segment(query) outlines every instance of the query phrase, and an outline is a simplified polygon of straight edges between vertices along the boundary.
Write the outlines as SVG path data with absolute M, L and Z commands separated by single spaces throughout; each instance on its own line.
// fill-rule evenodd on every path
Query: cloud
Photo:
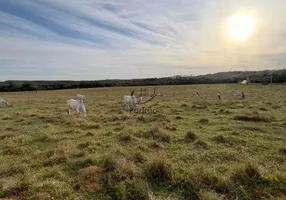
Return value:
M 230 70 L 235 68 L 252 69 L 270 68 L 272 63 L 280 62 L 282 67 L 285 59 L 286 45 L 284 38 L 286 31 L 285 23 L 286 15 L 283 10 L 286 3 L 282 0 L 273 2 L 266 0 L 257 1 L 241 0 L 239 5 L 235 0 L 212 1 L 208 0 L 177 0 L 151 1 L 127 0 L 123 1 L 111 0 L 65 0 L 61 1 L 55 0 L 1 0 L 0 8 L 0 79 L 50 79 L 88 80 L 112 78 L 136 78 L 170 76 L 176 74 L 202 74 Z M 237 12 L 246 12 L 253 16 L 257 22 L 255 32 L 249 40 L 239 43 L 235 43 L 227 38 L 225 29 L 227 18 Z

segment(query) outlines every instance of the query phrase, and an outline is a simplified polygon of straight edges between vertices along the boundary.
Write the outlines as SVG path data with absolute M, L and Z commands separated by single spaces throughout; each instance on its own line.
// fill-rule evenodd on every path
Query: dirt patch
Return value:
M 90 166 L 88 167 L 87 167 L 83 169 L 80 170 L 81 173 L 90 174 L 96 174 L 101 172 L 105 169 L 103 167 L 95 166 Z
M 85 188 L 86 189 L 89 191 L 97 191 L 99 188 L 99 175 L 104 169 L 103 167 L 97 166 L 90 166 L 85 168 L 84 168 L 80 170 L 80 176 L 83 176 L 81 181 L 77 185 L 77 189 Z
M 97 191 L 99 188 L 99 184 L 95 181 L 84 181 L 82 184 L 82 186 L 86 188 L 91 191 Z

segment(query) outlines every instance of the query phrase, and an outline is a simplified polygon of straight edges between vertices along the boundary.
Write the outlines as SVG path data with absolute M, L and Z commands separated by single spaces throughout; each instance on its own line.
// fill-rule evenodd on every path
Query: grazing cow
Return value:
M 81 113 L 83 117 L 86 117 L 86 108 L 85 108 L 83 100 L 77 100 L 71 99 L 67 101 L 68 108 L 68 112 L 70 115 L 71 111 L 71 110 L 75 110 L 79 113 Z
M 84 100 L 82 101 L 86 102 L 86 98 L 85 95 L 77 94 L 75 99 L 80 100 Z
M 128 106 L 132 106 L 133 108 L 137 108 L 137 105 L 135 104 L 139 104 L 142 100 L 144 98 L 140 97 L 136 97 L 134 94 L 133 96 L 129 95 L 125 95 L 124 98 L 124 107 L 126 106 L 130 107 Z
M 4 107 L 9 106 L 9 104 L 4 98 L 0 97 L 0 107 Z

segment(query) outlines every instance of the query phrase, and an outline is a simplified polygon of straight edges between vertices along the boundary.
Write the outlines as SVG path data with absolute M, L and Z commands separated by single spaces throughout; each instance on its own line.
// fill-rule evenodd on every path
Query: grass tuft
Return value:
M 126 133 L 123 133 L 119 135 L 119 139 L 121 142 L 128 143 L 132 141 L 132 136 L 130 134 Z
M 205 124 L 209 123 L 209 119 L 205 118 L 203 118 L 199 120 L 199 123 L 204 124 Z
M 54 157 L 44 161 L 43 164 L 43 166 L 47 167 L 48 166 L 52 166 L 61 164 L 66 162 L 67 160 L 68 159 L 64 156 L 56 156 L 58 157 Z
M 286 148 L 281 148 L 280 150 L 279 148 L 279 153 L 282 154 L 286 155 Z
M 180 116 L 176 116 L 175 119 L 180 120 L 184 118 Z
M 272 119 L 271 119 L 262 115 L 257 112 L 252 112 L 254 113 L 249 113 L 237 115 L 233 118 L 236 120 L 244 121 L 259 122 L 269 122 L 274 120 Z
M 152 182 L 157 183 L 163 182 L 171 180 L 172 176 L 172 171 L 170 165 L 168 165 L 165 159 L 156 157 L 150 160 L 146 167 L 145 172 L 147 179 Z
M 25 180 L 21 180 L 14 183 L 16 184 L 3 190 L 2 191 L 0 194 L 1 195 L 0 197 L 9 197 L 18 196 L 22 196 L 22 198 L 27 197 L 29 189 L 30 189 L 31 185 L 30 183 L 29 183 Z
M 198 137 L 194 132 L 190 131 L 189 131 L 185 134 L 184 139 L 186 142 L 193 142 L 198 139 Z
M 156 140 L 160 142 L 164 142 L 169 143 L 171 142 L 171 136 L 168 132 L 164 130 L 160 127 L 159 126 L 155 126 L 149 131 L 144 133 L 145 138 L 154 138 L 152 139 Z
M 195 141 L 194 144 L 197 148 L 198 147 L 205 149 L 208 149 L 209 147 L 209 145 L 205 142 L 199 139 Z

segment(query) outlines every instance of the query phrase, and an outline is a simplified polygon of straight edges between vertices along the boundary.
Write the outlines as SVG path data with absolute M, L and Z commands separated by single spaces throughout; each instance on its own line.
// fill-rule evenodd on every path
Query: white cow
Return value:
M 4 107 L 9 106 L 9 104 L 4 98 L 0 97 L 0 107 Z
M 137 108 L 137 105 L 135 104 L 139 104 L 142 100 L 144 98 L 140 97 L 136 97 L 134 94 L 133 96 L 129 95 L 125 95 L 124 98 L 124 107 L 126 106 L 130 107 L 128 106 L 132 106 L 133 108 Z
M 77 94 L 75 99 L 80 100 L 84 100 L 82 101 L 86 102 L 86 98 L 85 95 Z
M 71 110 L 75 110 L 79 113 L 81 113 L 83 117 L 86 117 L 86 108 L 85 108 L 83 100 L 77 100 L 71 99 L 67 101 L 68 108 L 68 112 L 70 115 L 71 111 Z

